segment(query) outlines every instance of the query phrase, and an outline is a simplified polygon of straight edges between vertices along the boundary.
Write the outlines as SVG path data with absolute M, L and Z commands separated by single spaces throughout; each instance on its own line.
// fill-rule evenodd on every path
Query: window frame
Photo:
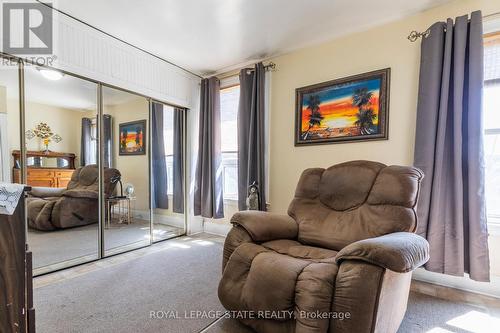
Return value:
M 238 185 L 238 168 L 239 168 L 237 159 L 238 147 L 238 141 L 236 143 L 237 150 L 221 150 L 222 185 L 223 191 L 223 201 L 229 203 L 238 201 L 238 186 L 236 186 L 236 192 L 229 194 L 225 191 L 226 185 L 226 169 L 231 168 L 236 169 L 236 182 Z M 235 75 L 222 80 L 221 79 L 220 95 L 225 90 L 234 88 L 240 86 L 239 76 Z M 237 118 L 237 114 L 239 105 L 237 105 L 236 110 L 236 120 Z M 237 154 L 235 159 L 234 154 Z M 221 122 L 222 125 L 222 119 Z
M 488 212 L 488 207 L 486 207 L 486 218 L 488 227 L 490 234 L 500 234 L 500 214 L 497 214 Z M 496 31 L 484 34 L 483 39 L 485 47 L 486 45 L 492 42 L 492 39 L 499 39 L 493 43 L 498 43 L 500 40 L 500 30 Z M 492 127 L 488 128 L 484 128 L 483 133 L 484 142 L 488 136 L 500 136 L 500 127 Z M 484 88 L 495 86 L 496 87 L 500 87 L 500 77 L 496 78 L 490 78 L 484 81 Z M 485 115 L 487 111 L 487 106 L 485 102 L 483 105 L 483 114 Z M 498 60 L 500 63 L 500 55 Z M 489 179 L 485 179 L 485 183 L 486 181 Z M 487 201 L 487 198 L 484 199 Z M 485 171 L 487 172 L 487 168 Z M 484 194 L 487 195 L 487 193 Z
M 173 196 L 173 159 L 174 155 L 172 154 L 166 154 L 165 157 L 166 161 L 167 175 L 167 193 L 168 197 Z
M 98 132 L 97 117 L 92 117 L 91 120 L 91 133 L 90 137 L 91 147 L 91 151 L 89 155 L 91 158 L 90 164 L 97 164 L 97 160 L 98 142 Z
M 496 229 L 500 230 L 500 214 L 490 213 L 487 210 L 487 222 L 489 226 L 493 226 Z M 500 136 L 500 127 L 498 128 L 492 128 L 484 129 L 483 135 L 485 138 L 490 135 L 493 136 Z
M 221 164 L 222 168 L 222 180 L 223 196 L 223 200 L 232 201 L 238 201 L 238 186 L 236 186 L 236 192 L 230 194 L 225 191 L 226 185 L 226 169 L 231 168 L 236 169 L 236 174 L 238 177 L 238 168 L 237 151 L 225 151 L 221 152 L 222 158 Z M 232 157 L 233 154 L 236 154 L 236 157 Z

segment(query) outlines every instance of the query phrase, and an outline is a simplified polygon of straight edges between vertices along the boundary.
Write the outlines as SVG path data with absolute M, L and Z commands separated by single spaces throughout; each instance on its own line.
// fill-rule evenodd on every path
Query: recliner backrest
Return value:
M 324 247 L 338 251 L 350 243 L 360 240 L 379 236 L 390 233 L 404 231 L 414 232 L 417 224 L 416 209 L 421 180 L 424 176 L 421 171 L 413 167 L 393 166 L 387 166 L 381 163 L 368 161 L 353 161 L 336 165 L 326 169 L 318 168 L 308 169 L 303 172 L 296 189 L 295 196 L 288 209 L 288 214 L 299 223 L 299 241 L 306 244 Z
M 98 179 L 99 173 L 97 165 L 93 164 L 76 169 L 73 173 L 70 181 L 67 187 L 68 190 L 79 189 L 83 189 L 98 192 L 99 184 Z M 112 168 L 104 168 L 104 190 L 106 197 L 109 197 L 113 192 L 116 186 L 116 182 L 112 182 L 111 179 L 116 176 L 120 176 L 120 172 L 116 169 Z

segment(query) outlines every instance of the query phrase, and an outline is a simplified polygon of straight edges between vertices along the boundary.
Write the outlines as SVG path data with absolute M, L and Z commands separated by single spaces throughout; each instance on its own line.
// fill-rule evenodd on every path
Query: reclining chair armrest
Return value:
M 222 270 L 224 270 L 229 258 L 237 247 L 243 243 L 262 242 L 278 239 L 296 239 L 298 232 L 298 225 L 292 218 L 286 215 L 280 215 L 257 211 L 244 211 L 236 213 L 232 218 L 230 222 L 234 225 L 229 232 L 225 240 L 223 254 Z
M 378 237 L 363 240 L 352 243 L 344 248 L 337 254 L 336 259 L 337 265 L 344 260 L 360 260 L 400 273 L 410 272 L 424 264 L 429 260 L 429 244 L 424 238 L 415 234 L 407 232 L 398 232 Z
M 55 197 L 61 197 L 64 193 L 66 190 L 66 188 L 62 188 L 42 187 L 32 187 L 31 191 L 29 193 L 31 196 L 40 198 Z
M 251 243 L 253 242 L 251 237 L 245 229 L 238 225 L 234 225 L 230 230 L 225 239 L 224 244 L 223 252 L 222 271 L 223 272 L 226 265 L 230 257 L 235 250 L 238 246 L 244 243 Z
M 63 196 L 67 197 L 76 198 L 94 199 L 98 200 L 98 192 L 92 190 L 78 189 L 74 189 L 66 191 L 63 195 Z
M 254 242 L 262 242 L 280 239 L 296 239 L 298 234 L 298 224 L 294 219 L 287 215 L 281 215 L 259 211 L 242 211 L 233 215 L 231 222 L 233 225 L 237 225 L 243 228 L 250 236 Z

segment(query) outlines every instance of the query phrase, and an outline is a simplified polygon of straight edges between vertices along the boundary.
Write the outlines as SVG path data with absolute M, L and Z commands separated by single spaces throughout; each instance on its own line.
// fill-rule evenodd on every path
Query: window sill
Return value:
M 232 199 L 226 198 L 228 199 L 224 198 L 223 201 L 225 205 L 238 207 L 238 199 L 230 198 Z M 269 211 L 270 211 L 271 204 L 268 201 L 266 204 L 266 210 Z M 499 229 L 499 233 L 500 235 L 500 231 Z
M 488 234 L 491 236 L 496 236 L 494 237 L 500 236 L 500 223 L 488 223 Z
M 490 215 L 488 216 L 487 217 L 487 222 L 488 232 L 490 236 L 500 236 L 500 217 L 497 216 L 499 215 Z
M 223 200 L 224 204 L 231 205 L 238 205 L 238 199 L 232 198 L 224 198 Z

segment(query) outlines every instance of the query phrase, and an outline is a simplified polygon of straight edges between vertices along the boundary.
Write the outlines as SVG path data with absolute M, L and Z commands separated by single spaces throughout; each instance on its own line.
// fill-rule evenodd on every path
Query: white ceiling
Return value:
M 65 76 L 61 79 L 57 81 L 52 81 L 47 79 L 37 70 L 35 66 L 27 66 L 25 72 L 25 87 L 26 101 L 29 103 L 38 103 L 68 109 L 72 109 L 77 111 L 96 110 L 97 101 L 97 85 L 93 83 L 70 76 Z
M 55 7 L 73 16 L 110 34 L 189 70 L 204 75 L 229 69 L 236 65 L 269 57 L 309 45 L 315 44 L 357 31 L 363 30 L 411 15 L 418 12 L 451 1 L 449 0 L 313 0 L 150 0 L 146 1 L 128 0 L 59 0 L 54 2 Z
M 95 83 L 81 79 L 68 75 L 63 76 L 59 81 L 52 81 L 45 78 L 35 66 L 25 66 L 25 91 L 27 103 L 37 103 L 67 109 L 81 112 L 86 111 L 97 111 L 97 86 Z M 16 68 L 0 66 L 1 75 L 0 78 L 0 87 L 5 87 L 8 99 L 17 100 L 19 96 L 18 85 L 18 76 Z M 112 106 L 131 102 L 136 99 L 143 97 L 113 88 L 103 87 L 103 106 Z

